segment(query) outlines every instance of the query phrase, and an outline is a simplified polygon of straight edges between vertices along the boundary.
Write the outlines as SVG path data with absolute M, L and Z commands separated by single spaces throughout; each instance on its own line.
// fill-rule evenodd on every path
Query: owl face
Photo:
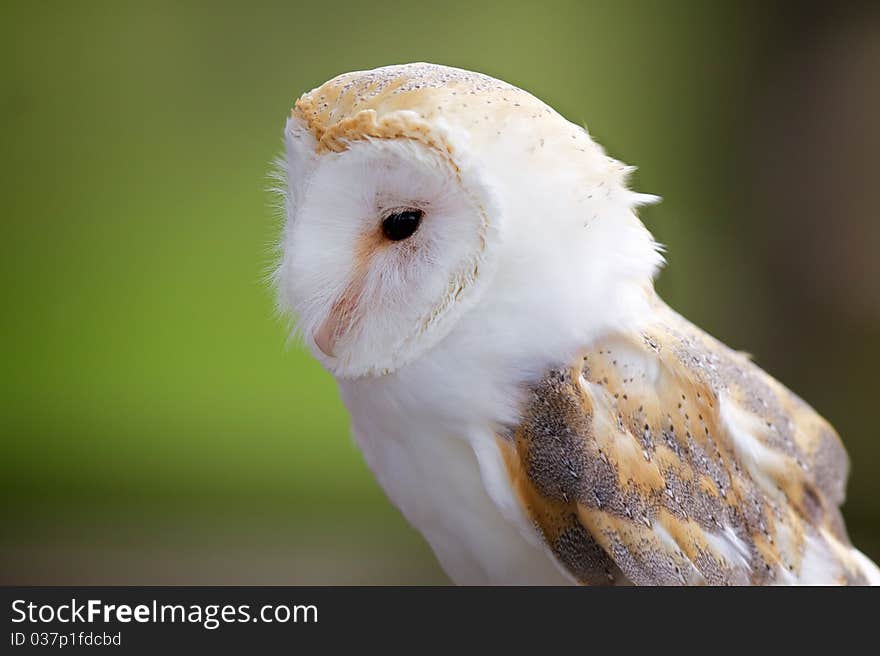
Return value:
M 412 139 L 365 139 L 348 144 L 344 151 L 315 154 L 316 141 L 292 118 L 288 126 L 287 160 L 290 171 L 288 213 L 279 278 L 283 299 L 297 318 L 299 330 L 317 358 L 338 377 L 354 377 L 383 374 L 395 370 L 441 339 L 468 305 L 475 300 L 480 281 L 489 278 L 490 242 L 495 231 L 490 228 L 491 202 L 482 187 L 467 184 L 449 155 Z
M 468 315 L 468 347 L 482 353 L 503 347 L 521 354 L 528 343 L 544 357 L 569 347 L 608 314 L 609 302 L 623 297 L 616 282 L 635 282 L 640 290 L 658 263 L 652 240 L 630 210 L 638 200 L 623 184 L 628 169 L 606 156 L 581 127 L 574 126 L 529 93 L 484 75 L 431 64 L 409 64 L 341 75 L 299 98 L 286 127 L 283 190 L 287 215 L 276 279 L 281 305 L 295 316 L 299 332 L 318 360 L 340 379 L 379 376 L 398 370 L 438 344 Z M 483 299 L 479 322 L 469 312 Z M 595 281 L 591 289 L 571 281 Z

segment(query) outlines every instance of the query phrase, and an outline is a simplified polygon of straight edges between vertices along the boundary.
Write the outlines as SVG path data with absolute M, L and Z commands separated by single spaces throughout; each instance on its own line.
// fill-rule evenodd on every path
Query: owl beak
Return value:
M 327 357 L 335 357 L 335 348 L 339 340 L 352 326 L 354 314 L 356 310 L 360 294 L 359 287 L 349 286 L 348 290 L 334 303 L 328 315 L 313 336 L 316 345 Z
M 316 345 L 327 357 L 334 357 L 334 349 L 336 338 L 336 333 L 339 323 L 335 312 L 330 314 L 320 327 L 315 333 L 313 338 Z

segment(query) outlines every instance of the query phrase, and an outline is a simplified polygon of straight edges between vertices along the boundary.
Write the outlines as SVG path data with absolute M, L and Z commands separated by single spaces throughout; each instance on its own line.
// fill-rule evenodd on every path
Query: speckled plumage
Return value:
M 807 405 L 748 360 L 710 337 L 658 302 L 656 321 L 639 334 L 613 336 L 596 344 L 569 368 L 551 371 L 534 389 L 523 423 L 499 441 L 519 496 L 556 556 L 582 583 L 691 584 L 766 584 L 799 580 L 807 550 L 823 548 L 834 557 L 838 583 L 861 584 L 868 582 L 857 561 L 848 556 L 851 548 L 839 513 L 849 460 L 834 430 Z M 759 428 L 750 435 L 779 462 L 774 467 L 751 467 L 720 404 L 732 404 Z
M 880 584 L 880 570 L 849 543 L 840 512 L 849 462 L 835 431 L 811 408 L 748 360 L 705 334 L 669 309 L 653 292 L 653 279 L 663 262 L 657 244 L 636 216 L 637 206 L 656 199 L 627 189 L 629 167 L 606 155 L 587 133 L 527 92 L 482 74 L 420 62 L 343 74 L 299 98 L 286 125 L 282 182 L 286 220 L 276 277 L 281 305 L 295 314 L 306 345 L 336 380 L 352 419 L 354 437 L 379 483 L 410 523 L 423 534 L 450 578 L 461 584 Z M 385 217 L 404 210 L 422 215 L 418 229 L 406 240 L 391 240 L 382 232 Z
M 352 142 L 369 138 L 411 138 L 445 150 L 451 147 L 443 140 L 438 141 L 431 127 L 433 120 L 463 118 L 467 121 L 491 120 L 497 123 L 499 114 L 528 107 L 536 117 L 547 110 L 530 95 L 511 85 L 482 74 L 437 65 L 422 63 L 404 67 L 394 66 L 340 75 L 299 98 L 291 115 L 306 124 L 314 137 L 318 151 L 342 151 Z M 482 111 L 482 117 L 475 115 L 474 108 Z

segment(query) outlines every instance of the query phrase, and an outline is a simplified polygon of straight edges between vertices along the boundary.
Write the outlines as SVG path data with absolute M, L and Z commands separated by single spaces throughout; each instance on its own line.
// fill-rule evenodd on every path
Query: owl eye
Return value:
M 384 235 L 389 239 L 393 241 L 400 241 L 408 238 L 416 232 L 419 226 L 424 213 L 418 209 L 407 209 L 393 212 L 384 219 L 382 225 Z

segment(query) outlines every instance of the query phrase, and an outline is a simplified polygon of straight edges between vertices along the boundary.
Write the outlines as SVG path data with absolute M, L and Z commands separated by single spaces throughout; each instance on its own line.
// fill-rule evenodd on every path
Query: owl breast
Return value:
M 443 569 L 454 583 L 462 585 L 570 585 L 574 581 L 556 562 L 517 504 L 502 469 L 502 463 L 493 432 L 486 427 L 449 433 L 432 418 L 407 412 L 399 414 L 391 404 L 383 404 L 384 394 L 377 394 L 374 387 L 345 382 L 340 385 L 343 398 L 353 417 L 353 433 L 367 463 L 385 493 L 410 524 L 418 530 L 429 544 Z

